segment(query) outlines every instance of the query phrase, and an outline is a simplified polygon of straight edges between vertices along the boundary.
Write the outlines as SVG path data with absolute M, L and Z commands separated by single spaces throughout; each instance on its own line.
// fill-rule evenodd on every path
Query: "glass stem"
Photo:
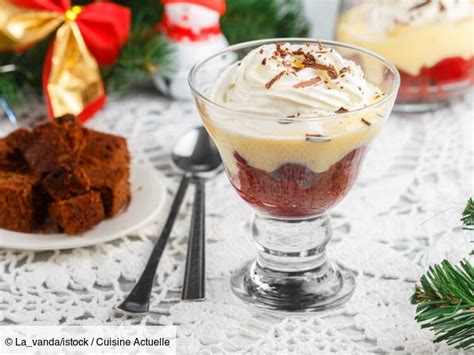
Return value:
M 327 261 L 326 252 L 326 245 L 329 241 L 332 235 L 332 230 L 329 216 L 326 213 L 309 219 L 277 219 L 256 215 L 252 225 L 252 236 L 258 247 L 258 251 L 257 262 L 260 267 L 274 271 L 290 273 L 297 272 L 303 272 L 324 267 Z

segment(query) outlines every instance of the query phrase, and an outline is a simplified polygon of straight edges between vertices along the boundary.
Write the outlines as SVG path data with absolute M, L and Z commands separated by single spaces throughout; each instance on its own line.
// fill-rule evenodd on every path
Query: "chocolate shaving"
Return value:
M 260 54 L 263 54 L 264 51 L 262 47 L 259 51 Z
M 293 55 L 304 55 L 304 52 L 302 48 L 300 48 L 297 50 L 292 52 Z
M 267 58 L 264 58 L 261 63 L 262 65 L 266 65 Z
M 285 71 L 282 71 L 278 74 L 268 82 L 265 84 L 265 88 L 268 89 L 270 89 L 275 83 L 276 82 L 280 79 L 285 75 Z
M 317 63 L 315 57 L 310 53 L 305 53 L 305 57 L 303 63 L 302 63 L 305 67 L 309 67 L 315 69 L 327 71 L 330 78 L 335 80 L 338 76 L 337 71 L 333 65 L 328 65 Z
M 350 73 L 350 67 L 343 67 L 339 72 L 340 75 L 345 73 L 348 72 Z
M 320 41 L 321 40 L 317 40 L 317 43 L 319 50 L 323 50 L 324 48 Z
M 367 121 L 365 118 L 361 118 L 361 121 L 368 126 L 371 126 L 371 122 Z
M 305 139 L 306 141 L 319 143 L 326 142 L 330 141 L 331 139 L 321 134 L 305 134 Z
M 341 107 L 336 111 L 334 112 L 337 113 L 345 113 L 349 111 L 345 108 L 343 107 L 342 107 Z
M 327 71 L 330 78 L 334 80 L 335 79 L 337 79 L 338 75 L 336 70 L 334 66 L 332 65 L 325 65 L 317 63 L 314 63 L 312 66 L 313 68 Z
M 306 87 L 313 86 L 321 82 L 321 78 L 320 77 L 316 77 L 311 79 L 297 83 L 298 84 L 293 85 L 294 88 L 302 88 Z
M 420 8 L 425 6 L 429 4 L 430 2 L 431 4 L 431 0 L 426 0 L 414 6 L 409 9 L 411 11 L 413 11 Z
M 277 43 L 276 45 L 276 49 L 275 54 L 283 58 L 288 54 L 288 50 L 287 49 L 283 49 L 282 46 L 284 44 L 280 43 Z
M 294 121 L 287 119 L 289 120 L 282 119 L 277 121 L 279 124 L 289 124 L 294 123 Z

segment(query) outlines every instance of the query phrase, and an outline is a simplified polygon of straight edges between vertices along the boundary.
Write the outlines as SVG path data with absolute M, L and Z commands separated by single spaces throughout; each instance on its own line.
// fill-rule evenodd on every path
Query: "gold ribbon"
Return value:
M 0 0 L 0 51 L 17 51 L 28 47 L 56 31 L 54 40 L 49 50 L 50 62 L 45 64 L 45 75 L 49 74 L 47 78 L 43 78 L 43 84 L 51 115 L 55 117 L 70 113 L 80 116 L 87 108 L 104 98 L 105 93 L 97 62 L 88 49 L 75 19 L 81 11 L 80 7 L 74 6 L 63 14 L 57 12 L 28 9 L 14 5 L 5 0 Z

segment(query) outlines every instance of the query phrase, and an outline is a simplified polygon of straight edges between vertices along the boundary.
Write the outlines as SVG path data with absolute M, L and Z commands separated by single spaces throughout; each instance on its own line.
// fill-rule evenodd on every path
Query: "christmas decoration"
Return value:
M 431 266 L 426 274 L 421 277 L 420 285 L 416 285 L 414 293 L 411 298 L 411 303 L 417 305 L 416 311 L 417 313 L 416 320 L 422 324 L 422 328 L 432 329 L 436 334 L 435 342 L 445 341 L 459 349 L 469 349 L 474 347 L 474 268 L 468 260 L 462 260 L 459 266 L 453 266 L 449 261 L 445 260 L 440 264 Z M 472 230 L 474 226 L 474 200 L 470 198 L 461 219 L 466 229 Z
M 470 198 L 462 214 L 461 221 L 462 221 L 464 225 L 464 229 L 474 230 L 474 202 L 473 198 Z
M 173 46 L 174 52 L 173 59 L 174 67 L 169 72 L 161 71 L 154 76 L 155 85 L 164 93 L 175 98 L 192 99 L 187 82 L 187 77 L 190 70 L 196 62 L 212 53 L 217 52 L 228 46 L 228 42 L 222 34 L 219 22 L 220 17 L 225 13 L 226 5 L 225 0 L 161 0 L 164 7 L 163 17 L 157 28 Z
M 127 8 L 108 2 L 92 3 L 84 7 L 71 5 L 69 0 L 0 0 L 0 51 L 22 51 L 49 36 L 53 37 L 47 52 L 42 75 L 42 84 L 50 116 L 60 116 L 70 113 L 77 115 L 81 120 L 85 120 L 103 106 L 105 99 L 105 92 L 98 67 L 113 64 L 116 60 L 122 46 L 127 41 L 130 25 L 130 13 Z
M 115 63 L 104 67 L 100 67 L 101 75 L 108 93 L 123 94 L 129 86 L 138 81 L 147 80 L 153 75 L 162 71 L 169 71 L 177 67 L 173 60 L 173 49 L 168 45 L 168 41 L 156 31 L 156 24 L 162 20 L 163 7 L 158 0 L 142 0 L 138 1 L 122 0 L 113 0 L 116 4 L 128 7 L 132 14 L 132 26 L 130 34 Z M 226 12 L 221 18 L 221 27 L 224 35 L 231 44 L 255 39 L 285 37 L 305 37 L 308 32 L 308 23 L 302 15 L 302 7 L 301 0 L 233 0 L 227 2 Z M 8 52 L 0 51 L 0 97 L 4 97 L 14 108 L 27 100 L 30 95 L 39 93 L 41 87 L 42 73 L 42 68 L 51 40 L 49 36 L 20 52 Z M 84 7 L 92 3 L 92 0 L 74 0 L 72 4 Z M 0 4 L 0 12 L 4 8 Z

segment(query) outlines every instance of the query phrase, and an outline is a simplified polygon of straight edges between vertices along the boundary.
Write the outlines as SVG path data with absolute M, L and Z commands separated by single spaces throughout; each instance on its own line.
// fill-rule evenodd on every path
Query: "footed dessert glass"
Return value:
M 401 84 L 394 110 L 402 112 L 423 112 L 437 109 L 464 96 L 471 89 L 474 82 L 474 0 L 385 0 L 381 1 L 367 0 L 342 0 L 342 14 L 339 20 L 336 36 L 337 40 L 367 48 L 383 56 L 397 67 L 401 76 Z
M 384 124 L 392 109 L 399 85 L 399 75 L 396 68 L 377 55 L 363 49 L 335 42 L 323 42 L 307 39 L 275 39 L 249 42 L 233 46 L 196 64 L 189 74 L 189 81 L 202 121 L 218 147 L 230 182 L 238 193 L 256 212 L 250 231 L 258 251 L 257 259 L 247 263 L 233 274 L 231 281 L 232 290 L 241 299 L 262 308 L 283 311 L 303 312 L 322 310 L 341 304 L 351 296 L 355 285 L 353 273 L 341 264 L 326 259 L 326 247 L 332 234 L 329 210 L 347 194 L 354 183 L 369 146 Z M 211 99 L 210 92 L 223 71 L 221 63 L 231 57 L 236 58 L 238 62 L 249 52 L 263 45 L 276 45 L 282 42 L 300 46 L 324 46 L 329 51 L 337 51 L 346 59 L 352 60 L 362 68 L 365 80 L 383 92 L 380 99 L 369 105 L 353 111 L 340 110 L 330 115 L 288 115 L 285 111 L 285 100 L 277 99 L 276 104 L 281 105 L 281 115 L 263 115 L 253 110 L 253 103 L 249 101 L 245 111 L 228 107 Z

